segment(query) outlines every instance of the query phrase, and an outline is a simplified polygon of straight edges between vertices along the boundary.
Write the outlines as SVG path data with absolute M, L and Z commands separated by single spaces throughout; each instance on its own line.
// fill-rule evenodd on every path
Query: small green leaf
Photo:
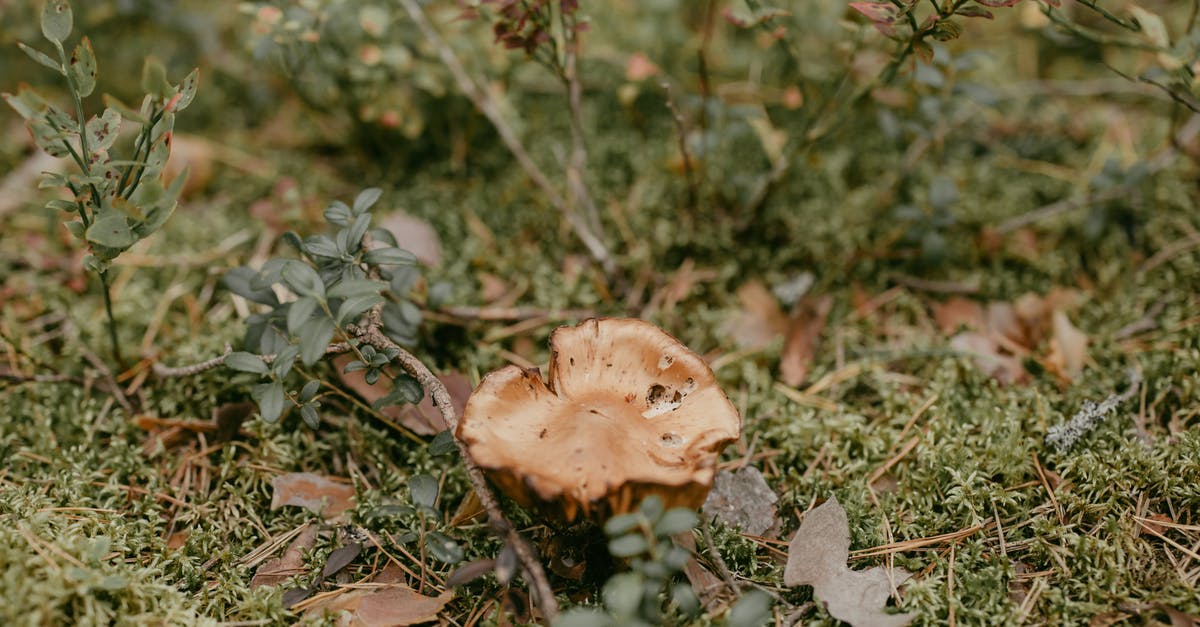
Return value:
M 168 98 L 171 94 L 173 89 L 167 80 L 165 68 L 162 63 L 153 57 L 147 57 L 144 64 L 141 82 L 142 90 L 160 99 Z
M 410 252 L 399 248 L 391 247 L 370 250 L 363 257 L 364 262 L 371 265 L 383 265 L 398 266 L 415 265 L 417 261 L 416 257 Z
M 739 599 L 733 606 L 728 615 L 727 622 L 728 627 L 760 627 L 768 622 L 771 618 L 771 597 L 758 590 L 750 590 Z
M 615 538 L 609 542 L 608 548 L 610 553 L 614 556 L 623 558 L 630 557 L 644 553 L 648 548 L 648 543 L 645 537 L 638 533 L 631 533 L 626 535 Z
M 344 369 L 343 368 L 343 373 L 346 374 L 353 372 L 360 371 L 367 369 L 367 365 L 363 362 L 358 360 L 354 360 L 346 365 Z
M 685 549 L 678 546 L 671 546 L 663 555 L 661 560 L 663 565 L 676 572 L 683 570 L 691 558 L 691 553 Z
M 289 333 L 296 334 L 301 326 L 308 322 L 319 303 L 315 298 L 309 297 L 302 297 L 290 304 L 287 314 L 287 328 Z
M 311 319 L 299 328 L 298 333 L 301 351 L 301 360 L 307 366 L 311 366 L 324 356 L 335 330 L 333 322 L 326 317 L 322 316 Z
M 89 144 L 88 149 L 94 153 L 107 149 L 116 141 L 121 127 L 121 117 L 115 109 L 106 108 L 100 116 L 94 116 L 86 123 L 85 128 Z
M 66 0 L 45 0 L 41 16 L 41 30 L 46 39 L 52 42 L 60 43 L 67 39 L 72 31 L 73 21 L 72 11 Z
M 639 507 L 639 512 L 645 517 L 651 521 L 657 521 L 664 511 L 664 505 L 661 498 L 656 495 L 650 495 L 643 500 Z
M 694 616 L 700 611 L 700 603 L 691 585 L 682 582 L 674 584 L 671 588 L 671 600 L 683 613 L 689 616 Z
M 89 38 L 85 36 L 75 48 L 68 62 L 67 68 L 67 76 L 74 86 L 79 97 L 87 97 L 93 92 L 96 85 L 97 73 L 97 64 L 95 55 Z
M 362 279 L 354 280 L 343 280 L 328 290 L 327 297 L 332 298 L 348 298 L 371 294 L 378 294 L 387 288 L 387 284 L 381 281 Z
M 18 43 L 18 47 L 31 58 L 38 63 L 61 74 L 66 73 L 62 65 L 47 55 L 23 43 Z
M 43 97 L 35 90 L 25 85 L 21 85 L 16 95 L 6 93 L 2 94 L 3 100 L 25 120 L 29 120 L 47 110 L 49 106 Z
M 316 407 L 310 403 L 309 404 L 305 404 L 300 407 L 300 414 L 303 420 L 310 428 L 315 429 L 319 428 L 320 422 L 319 416 Z
M 356 217 L 352 225 L 348 227 L 348 233 L 347 237 L 350 244 L 347 248 L 357 250 L 361 245 L 363 237 L 366 233 L 371 221 L 370 214 L 364 213 Z
M 312 257 L 320 257 L 330 259 L 339 259 L 342 252 L 331 238 L 323 235 L 319 235 L 306 239 L 302 245 L 302 250 Z
M 282 269 L 281 277 L 288 287 L 300 295 L 313 297 L 324 301 L 325 294 L 324 283 L 321 278 L 313 268 L 307 264 L 299 261 L 289 260 Z
M 277 382 L 254 385 L 251 390 L 251 395 L 259 407 L 261 418 L 268 423 L 275 423 L 282 414 L 284 408 L 285 396 L 283 385 Z
M 192 102 L 197 92 L 198 84 L 198 68 L 194 68 L 185 78 L 180 85 L 179 90 L 179 97 L 174 106 L 173 110 L 177 112 L 186 109 Z
M 619 617 L 630 617 L 635 615 L 642 600 L 644 578 L 639 573 L 626 572 L 611 577 L 606 583 L 603 588 L 602 594 L 605 606 L 615 615 Z
M 246 352 L 233 352 L 225 357 L 224 365 L 238 371 L 247 372 L 262 375 L 267 375 L 270 371 L 268 366 L 259 356 Z
M 317 379 L 312 379 L 303 386 L 299 394 L 299 400 L 302 402 L 307 403 L 312 400 L 320 389 L 321 381 Z
M 64 225 L 71 234 L 77 238 L 83 239 L 85 234 L 85 228 L 82 222 L 78 220 L 74 220 L 65 222 Z
M 287 344 L 277 349 L 275 359 L 270 366 L 277 379 L 282 379 L 289 374 L 299 354 L 300 348 L 293 344 Z M 279 337 L 278 334 L 272 333 L 272 337 Z
M 636 527 L 641 519 L 637 514 L 631 513 L 626 513 L 611 518 L 605 523 L 604 528 L 605 533 L 611 537 L 619 536 L 628 532 Z
M 428 449 L 431 456 L 439 456 L 454 453 L 457 449 L 457 445 L 453 436 L 449 430 L 445 430 L 438 433 L 429 443 Z
M 323 214 L 325 219 L 329 222 L 338 226 L 348 226 L 353 218 L 352 210 L 344 203 L 340 201 L 333 201 Z
M 420 474 L 411 477 L 408 484 L 410 493 L 410 497 L 414 505 L 433 508 L 436 502 L 439 488 L 437 480 L 433 476 L 426 474 Z
M 274 306 L 280 305 L 278 299 L 269 286 L 257 288 L 251 286 L 258 273 L 251 268 L 243 266 L 231 269 L 224 276 L 222 281 L 226 288 L 236 294 L 253 302 Z
M 412 404 L 416 404 L 420 402 L 424 395 L 424 390 L 418 381 L 410 376 L 406 375 L 398 375 L 394 382 L 394 389 L 399 397 Z
M 454 540 L 443 534 L 438 532 L 432 532 L 426 535 L 426 546 L 430 554 L 436 559 L 444 563 L 451 564 L 455 564 L 462 561 L 464 555 L 464 551 L 460 545 Z
M 46 208 L 55 211 L 61 211 L 74 213 L 78 210 L 79 206 L 76 202 L 62 199 L 52 199 L 46 203 Z
M 382 194 L 382 190 L 378 188 L 367 188 L 358 194 L 353 203 L 353 213 L 360 214 L 365 212 L 378 201 Z
M 125 104 L 115 97 L 110 94 L 103 94 L 102 99 L 106 107 L 114 108 L 121 116 L 124 119 L 130 120 L 139 124 L 145 125 L 149 124 L 148 119 L 139 112 Z
M 376 305 L 384 302 L 384 296 L 377 294 L 366 294 L 345 299 L 340 305 L 337 312 L 337 318 L 338 324 L 343 324 L 356 319 L 365 312 Z
M 111 248 L 122 250 L 137 242 L 137 237 L 131 228 L 126 217 L 120 213 L 112 212 L 98 219 L 87 229 L 86 236 L 88 241 Z
M 658 536 L 669 536 L 688 531 L 695 527 L 699 519 L 695 512 L 686 508 L 674 508 L 666 512 L 654 526 L 654 533 Z

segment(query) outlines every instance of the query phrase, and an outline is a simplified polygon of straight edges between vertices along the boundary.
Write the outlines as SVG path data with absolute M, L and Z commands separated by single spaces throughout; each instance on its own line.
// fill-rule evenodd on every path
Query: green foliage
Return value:
M 194 70 L 180 85 L 169 84 L 163 66 L 152 58 L 145 61 L 143 88 L 148 94 L 136 112 L 108 95 L 104 98 L 108 106 L 100 113 L 87 118 L 82 101 L 96 88 L 98 69 L 91 41 L 84 36 L 68 58 L 64 44 L 72 31 L 72 11 L 66 0 L 46 0 L 41 17 L 42 35 L 54 46 L 55 58 L 23 44 L 19 45 L 32 59 L 62 76 L 74 101 L 74 116 L 63 111 L 32 88 L 22 85 L 16 94 L 3 93 L 4 100 L 24 119 L 39 148 L 56 157 L 72 159 L 80 172 L 68 174 L 51 173 L 44 175 L 42 187 L 65 187 L 71 195 L 68 200 L 52 200 L 46 205 L 49 209 L 76 215 L 65 223 L 67 230 L 88 247 L 90 254 L 84 260 L 85 267 L 101 276 L 108 299 L 107 271 L 112 261 L 127 249 L 160 229 L 175 209 L 186 175 L 185 171 L 167 184 L 162 176 L 170 151 L 175 115 L 189 105 L 196 94 L 198 70 Z M 124 159 L 112 151 L 121 131 L 123 118 L 136 122 L 141 130 Z M 110 305 L 107 309 L 114 355 L 120 352 Z
M 604 584 L 601 595 L 604 609 L 578 607 L 567 612 L 555 623 L 555 627 L 570 627 L 673 624 L 685 616 L 696 616 L 701 606 L 690 585 L 677 580 L 691 556 L 690 552 L 676 545 L 671 536 L 690 532 L 698 521 L 697 513 L 689 509 L 679 508 L 664 511 L 661 499 L 651 495 L 643 501 L 635 512 L 615 516 L 605 523 L 604 530 L 609 539 L 608 547 L 610 555 L 629 564 L 630 570 L 613 576 Z
M 305 103 L 316 109 L 348 116 L 359 127 L 362 140 L 378 142 L 380 137 L 390 138 L 389 145 L 373 147 L 393 149 L 425 134 L 429 127 L 440 128 L 450 122 L 446 114 L 463 108 L 452 104 L 455 87 L 449 74 L 435 55 L 419 43 L 422 35 L 397 3 L 371 0 L 317 0 L 309 2 L 274 0 L 242 4 L 242 9 L 253 17 L 245 36 L 253 57 L 273 60 Z M 488 63 L 486 42 L 468 20 L 458 20 L 451 24 L 465 35 L 457 41 L 473 50 L 473 59 L 495 67 L 499 60 Z M 452 5 L 430 6 L 430 10 L 446 15 L 457 14 L 460 9 Z
M 381 196 L 380 189 L 370 188 L 358 194 L 351 206 L 336 200 L 324 211 L 325 220 L 336 229 L 332 235 L 318 235 L 303 239 L 289 231 L 283 237 L 300 255 L 301 259 L 270 259 L 258 270 L 247 267 L 234 268 L 225 274 L 224 283 L 229 290 L 266 309 L 249 317 L 244 344 L 250 352 L 240 351 L 227 355 L 224 364 L 233 370 L 259 375 L 262 382 L 254 386 L 251 393 L 265 422 L 276 422 L 290 406 L 298 407 L 303 421 L 312 428 L 319 427 L 320 380 L 293 368 L 297 360 L 309 368 L 326 356 L 336 335 L 358 358 L 346 365 L 343 372 L 364 371 L 365 381 L 374 386 L 399 352 L 395 347 L 383 350 L 361 343 L 346 327 L 360 323 L 368 311 L 378 308 L 385 333 L 398 343 L 412 344 L 421 320 L 420 310 L 406 297 L 419 276 L 414 255 L 397 247 L 393 233 L 385 229 L 371 229 L 371 208 Z M 376 407 L 421 401 L 424 392 L 416 380 L 404 373 L 395 373 L 393 390 L 376 402 Z M 296 298 L 282 303 L 275 290 L 288 292 Z M 297 392 L 290 382 L 299 378 L 306 380 Z

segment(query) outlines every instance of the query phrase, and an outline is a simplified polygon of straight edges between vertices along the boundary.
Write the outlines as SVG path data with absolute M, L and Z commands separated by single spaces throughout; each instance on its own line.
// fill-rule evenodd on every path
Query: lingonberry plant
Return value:
M 244 351 L 227 354 L 223 363 L 232 369 L 261 375 L 262 381 L 251 390 L 264 421 L 276 422 L 289 405 L 298 407 L 303 420 L 314 429 L 318 426 L 320 380 L 305 373 L 306 381 L 293 391 L 289 385 L 297 358 L 305 367 L 313 365 L 328 353 L 353 353 L 356 359 L 346 366 L 346 372 L 363 371 L 366 381 L 373 386 L 400 352 L 396 344 L 363 342 L 359 330 L 373 328 L 398 344 L 412 344 L 421 318 L 420 309 L 407 298 L 419 274 L 414 255 L 397 247 L 395 237 L 385 228 L 370 229 L 370 210 L 382 193 L 374 187 L 361 192 L 350 205 L 335 200 L 324 212 L 324 219 L 338 230 L 332 235 L 317 235 L 303 239 L 289 231 L 283 239 L 300 254 L 301 259 L 270 259 L 259 270 L 239 266 L 225 276 L 225 285 L 235 293 L 268 309 L 249 318 Z M 377 406 L 419 402 L 424 394 L 419 383 L 406 373 L 396 373 L 392 392 L 377 401 Z M 295 299 L 280 300 L 280 293 Z M 374 321 L 363 320 L 369 312 Z
M 53 57 L 25 44 L 19 45 L 33 60 L 63 76 L 72 99 L 74 114 L 64 111 L 30 87 L 22 84 L 16 95 L 4 93 L 3 98 L 24 120 L 37 145 L 52 156 L 72 159 L 79 171 L 71 173 L 47 173 L 41 186 L 66 188 L 69 198 L 51 200 L 46 207 L 75 215 L 64 223 L 71 234 L 85 243 L 91 253 L 84 260 L 85 267 L 100 277 L 103 287 L 109 334 L 114 357 L 122 361 L 109 286 L 110 264 L 124 251 L 161 228 L 175 208 L 186 173 L 178 175 L 169 184 L 163 180 L 163 170 L 170 153 L 175 114 L 188 106 L 195 97 L 199 70 L 193 70 L 180 84 L 169 83 L 162 63 L 148 58 L 143 69 L 142 86 L 147 93 L 139 109 L 130 108 L 107 94 L 104 98 L 106 106 L 101 113 L 87 117 L 83 101 L 97 88 L 97 62 L 90 39 L 83 37 L 68 57 L 64 44 L 74 29 L 72 11 L 66 0 L 52 0 L 45 2 L 41 17 L 41 31 L 56 53 Z M 140 125 L 140 131 L 122 159 L 115 155 L 124 120 Z

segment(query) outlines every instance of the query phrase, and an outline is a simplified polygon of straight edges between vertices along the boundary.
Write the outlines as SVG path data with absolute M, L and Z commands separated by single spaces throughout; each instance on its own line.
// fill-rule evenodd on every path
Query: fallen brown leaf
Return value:
M 976 368 L 984 373 L 1005 384 L 1013 384 L 1025 380 L 1028 375 L 1018 357 L 1002 352 L 999 345 L 992 336 L 973 332 L 963 332 L 951 339 L 950 345 L 951 349 L 972 355 Z
M 827 501 L 807 513 L 799 529 L 790 543 L 783 582 L 789 586 L 812 585 L 816 599 L 823 603 L 830 615 L 855 627 L 902 627 L 913 620 L 915 614 L 890 614 L 883 611 L 893 588 L 912 576 L 906 571 L 897 568 L 890 572 L 884 567 L 874 567 L 864 571 L 851 571 L 847 565 L 850 541 L 847 515 L 834 496 Z
M 715 477 L 713 487 L 703 505 L 703 512 L 732 527 L 739 528 L 745 533 L 761 537 L 776 527 L 776 503 L 778 498 L 768 485 L 758 469 L 750 465 L 735 472 L 721 471 Z
M 737 295 L 742 307 L 738 315 L 726 322 L 722 328 L 723 333 L 729 335 L 740 348 L 754 349 L 764 347 L 788 331 L 789 323 L 776 298 L 766 286 L 757 280 L 751 280 L 738 288 Z
M 406 585 L 397 583 L 362 589 L 352 589 L 309 607 L 305 614 L 312 615 L 346 613 L 336 624 L 358 627 L 384 627 L 413 625 L 436 620 L 439 613 L 453 597 L 453 592 L 445 592 L 436 597 L 429 597 L 418 593 Z
M 950 334 L 956 332 L 962 327 L 978 331 L 983 330 L 986 326 L 984 310 L 981 304 L 976 301 L 960 297 L 953 297 L 943 303 L 933 303 L 932 308 L 935 321 L 943 334 Z
M 1061 310 L 1056 310 L 1053 314 L 1053 335 L 1050 342 L 1050 352 L 1047 358 L 1047 362 L 1062 375 L 1071 380 L 1077 378 L 1082 372 L 1086 358 L 1087 345 L 1089 340 L 1087 335 L 1075 327 Z
M 795 311 L 791 319 L 780 362 L 780 377 L 787 386 L 798 387 L 805 379 L 815 355 L 820 335 L 825 326 L 833 301 L 829 294 L 818 297 L 806 297 L 797 302 Z
M 332 519 L 352 508 L 355 491 L 353 486 L 310 473 L 289 473 L 275 477 L 272 481 L 274 491 L 271 506 L 272 510 L 285 506 L 301 506 L 327 519 Z
M 311 550 L 317 541 L 319 529 L 317 525 L 307 524 L 303 530 L 291 541 L 283 554 L 279 557 L 268 560 L 260 565 L 256 571 L 250 583 L 251 589 L 263 586 L 274 586 L 285 582 L 293 576 L 307 573 L 303 560 L 304 551 Z
M 381 414 L 398 422 L 418 435 L 431 435 L 444 431 L 447 427 L 440 413 L 427 393 L 416 406 L 410 404 L 387 406 L 380 409 Z M 335 358 L 333 362 L 343 383 L 370 404 L 389 393 L 393 385 L 392 380 L 384 375 L 373 385 L 366 383 L 363 370 L 343 374 L 344 367 L 354 358 L 348 355 L 342 355 Z M 461 414 L 472 391 L 471 384 L 465 376 L 457 372 L 446 372 L 437 377 L 446 386 L 456 413 Z
M 381 219 L 380 226 L 390 231 L 396 239 L 399 247 L 412 253 L 424 264 L 431 267 L 439 266 L 443 258 L 443 250 L 439 235 L 431 225 L 424 220 L 401 211 L 397 211 L 387 215 Z

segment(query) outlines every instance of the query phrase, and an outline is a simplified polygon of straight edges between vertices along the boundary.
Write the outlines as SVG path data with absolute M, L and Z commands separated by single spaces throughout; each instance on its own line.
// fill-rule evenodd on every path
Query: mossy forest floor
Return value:
M 472 381 L 515 358 L 545 365 L 547 337 L 564 309 L 648 318 L 706 357 L 744 419 L 744 435 L 722 458 L 732 467 L 749 459 L 778 495 L 779 538 L 786 540 L 810 506 L 835 494 L 849 515 L 853 550 L 884 549 L 850 562 L 856 569 L 886 562 L 916 572 L 899 605 L 921 624 L 1155 624 L 1169 621 L 1165 607 L 1200 616 L 1200 220 L 1195 161 L 1176 153 L 1114 200 L 1083 205 L 1004 234 L 996 229 L 1006 221 L 1062 199 L 1084 197 L 1106 164 L 1146 165 L 1166 147 L 1172 104 L 1147 91 L 1116 86 L 1116 96 L 1028 95 L 1029 85 L 993 84 L 995 98 L 932 124 L 924 139 L 881 131 L 889 122 L 865 112 L 851 131 L 804 154 L 753 213 L 736 210 L 750 185 L 734 174 L 767 171 L 770 164 L 745 124 L 706 163 L 711 173 L 697 207 L 686 207 L 686 182 L 669 164 L 678 156 L 674 125 L 658 91 L 624 105 L 606 88 L 604 62 L 596 61 L 597 86 L 586 95 L 589 178 L 626 281 L 616 294 L 469 103 L 455 102 L 475 126 L 464 154 L 445 147 L 451 131 L 432 127 L 420 141 L 438 149 L 368 153 L 340 142 L 337 118 L 315 116 L 288 97 L 253 115 L 222 117 L 224 104 L 201 95 L 193 122 L 180 116 L 181 133 L 209 169 L 165 228 L 116 264 L 113 294 L 131 369 L 113 374 L 138 407 L 132 415 L 115 400 L 95 363 L 110 363 L 99 283 L 81 270 L 79 250 L 33 189 L 19 208 L 0 217 L 0 374 L 69 376 L 69 381 L 0 380 L 0 623 L 7 625 L 104 624 L 290 624 L 299 618 L 282 607 L 280 587 L 252 587 L 247 555 L 317 517 L 301 507 L 271 508 L 273 477 L 293 471 L 348 478 L 358 494 L 348 523 L 386 538 L 404 531 L 376 509 L 406 496 L 408 477 L 425 472 L 444 480 L 439 506 L 449 521 L 469 492 L 463 471 L 345 399 L 330 397 L 315 431 L 293 412 L 275 425 L 249 418 L 228 442 L 199 426 L 219 407 L 249 399 L 250 378 L 220 370 L 163 381 L 148 373 L 149 359 L 177 364 L 203 360 L 240 341 L 247 312 L 218 282 L 223 271 L 276 250 L 282 230 L 314 231 L 326 202 L 374 184 L 385 189 L 380 213 L 401 209 L 433 226 L 444 249 L 440 265 L 425 270 L 426 281 L 449 284 L 448 306 L 488 306 L 484 293 L 519 294 L 511 304 L 535 311 L 526 320 L 477 320 L 428 311 L 415 352 L 437 371 L 460 371 Z M 1050 326 L 1028 342 L 1020 382 L 999 382 L 950 341 L 959 332 L 939 327 L 938 310 L 954 297 L 986 305 L 1071 290 L 1062 313 L 1088 340 L 1081 373 L 1060 373 Z M 808 294 L 832 298 L 807 377 L 796 387 L 780 383 L 781 335 L 755 346 L 733 320 L 757 324 L 737 291 L 751 281 L 779 287 L 805 272 L 814 278 Z M 554 173 L 571 135 L 555 84 L 531 69 L 507 87 L 535 158 Z M 780 617 L 810 600 L 810 589 L 782 586 L 784 541 L 747 537 L 718 523 L 714 541 L 734 576 L 778 594 Z M 461 587 L 440 620 L 453 625 L 529 620 L 493 578 Z M 404 547 L 367 545 L 337 582 L 359 582 L 396 559 L 436 590 L 452 569 Z M 1130 389 L 1132 371 L 1139 389 L 1067 451 L 1046 445 L 1046 432 L 1084 406 Z M 500 545 L 476 519 L 449 528 L 468 560 L 494 557 Z M 900 204 L 927 208 L 933 180 L 953 181 L 952 220 L 941 223 L 895 211 Z M 33 155 L 14 116 L 4 115 L 3 171 L 11 171 Z M 304 582 L 320 571 L 340 537 L 330 529 L 305 557 Z M 564 604 L 588 602 L 598 587 L 551 575 Z M 555 533 L 513 505 L 506 511 L 543 548 Z M 937 250 L 922 250 L 912 228 L 938 233 Z M 813 607 L 802 619 L 812 625 L 837 622 Z M 235 93 L 218 70 L 213 90 Z M 999 60 L 978 81 L 1004 75 Z M 697 623 L 722 623 L 720 608 Z M 316 371 L 337 386 L 332 367 Z M 712 565 L 701 541 L 700 564 Z

